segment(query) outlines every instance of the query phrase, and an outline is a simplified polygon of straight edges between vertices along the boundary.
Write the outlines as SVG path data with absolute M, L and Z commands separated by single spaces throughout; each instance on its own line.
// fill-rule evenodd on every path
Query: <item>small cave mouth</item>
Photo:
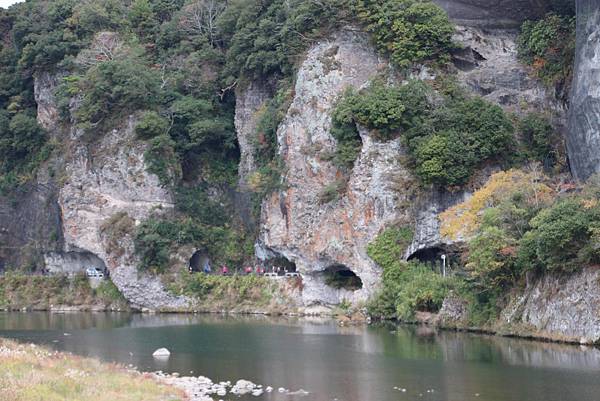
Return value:
M 189 272 L 205 272 L 207 273 L 213 271 L 210 262 L 210 258 L 206 252 L 202 251 L 196 251 L 191 257 L 189 261 Z
M 266 272 L 271 273 L 276 273 L 279 275 L 283 275 L 287 273 L 293 273 L 297 272 L 296 264 L 292 261 L 281 255 L 277 255 L 269 258 L 262 261 L 262 267 Z
M 449 249 L 439 246 L 432 246 L 434 247 L 424 248 L 419 250 L 410 255 L 407 260 L 419 262 L 423 264 L 428 265 L 435 271 L 443 273 L 445 267 L 448 270 L 460 265 L 460 254 L 455 250 Z
M 81 273 L 85 273 L 88 269 L 96 269 L 102 271 L 106 276 L 110 273 L 103 260 L 95 254 L 86 250 L 77 250 L 79 251 L 59 252 L 51 252 L 44 254 L 44 274 L 57 275 L 64 274 L 69 275 L 73 275 Z
M 325 280 L 325 284 L 336 289 L 342 289 L 350 291 L 356 291 L 363 288 L 363 283 L 359 276 L 346 266 L 341 264 L 335 264 L 326 268 L 323 273 Z

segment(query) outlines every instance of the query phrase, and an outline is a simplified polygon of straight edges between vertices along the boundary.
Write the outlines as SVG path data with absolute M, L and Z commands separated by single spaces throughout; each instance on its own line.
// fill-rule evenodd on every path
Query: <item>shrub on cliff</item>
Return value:
M 474 172 L 483 163 L 506 154 L 513 146 L 514 140 L 512 123 L 501 108 L 478 97 L 472 97 L 458 90 L 444 96 L 436 93 L 427 84 L 413 79 L 402 86 L 388 85 L 376 79 L 368 88 L 358 92 L 348 90 L 337 103 L 332 116 L 333 124 L 331 133 L 338 142 L 333 161 L 341 168 L 351 168 L 361 147 L 356 124 L 369 128 L 371 134 L 380 140 L 389 140 L 401 135 L 408 148 L 410 162 L 416 174 L 424 184 L 432 184 L 442 187 L 452 187 L 466 184 Z
M 518 130 L 520 142 L 524 149 L 521 150 L 521 154 L 525 158 L 542 163 L 545 168 L 549 169 L 562 163 L 566 163 L 566 152 L 564 148 L 564 141 L 561 136 L 552 126 L 549 120 L 543 115 L 536 113 L 529 113 L 520 120 L 518 124 Z
M 366 24 L 367 30 L 372 33 L 376 45 L 381 52 L 389 54 L 392 62 L 402 68 L 407 67 L 414 63 L 430 62 L 438 64 L 448 62 L 450 58 L 449 53 L 455 46 L 452 40 L 454 28 L 445 11 L 439 6 L 428 0 L 423 1 L 413 0 L 356 0 L 355 7 L 359 19 Z
M 525 268 L 570 272 L 600 261 L 600 207 L 597 199 L 587 199 L 575 196 L 560 200 L 550 208 L 541 211 L 531 222 L 532 230 L 526 233 L 521 242 L 519 257 L 519 261 Z
M 370 258 L 383 268 L 382 287 L 378 294 L 369 302 L 368 308 L 371 315 L 383 318 L 397 318 L 403 320 L 411 320 L 417 311 L 437 312 L 449 290 L 455 287 L 457 280 L 443 277 L 428 266 L 413 262 L 404 262 L 404 254 L 412 239 L 413 231 L 406 227 L 393 227 L 384 231 L 373 241 L 368 246 L 367 251 Z
M 370 302 L 368 306 L 369 313 L 373 316 L 387 319 L 394 318 L 406 321 L 412 321 L 416 312 L 438 312 L 448 292 L 457 286 L 455 278 L 446 278 L 434 271 L 429 266 L 416 263 L 399 262 L 392 267 L 384 270 L 382 281 L 382 289 Z
M 573 70 L 576 39 L 576 23 L 574 17 L 562 16 L 555 14 L 548 14 L 545 18 L 538 21 L 526 21 L 522 26 L 518 41 L 519 58 L 525 63 L 533 67 L 535 73 L 545 84 L 559 88 L 563 95 L 567 96 Z

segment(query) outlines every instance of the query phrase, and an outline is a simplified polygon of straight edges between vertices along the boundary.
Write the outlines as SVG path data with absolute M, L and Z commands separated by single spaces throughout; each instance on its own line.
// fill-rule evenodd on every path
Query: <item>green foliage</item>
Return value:
M 599 261 L 600 257 L 598 238 L 600 223 L 600 209 L 596 199 L 588 200 L 575 196 L 560 200 L 551 207 L 543 210 L 535 217 L 530 222 L 532 229 L 525 234 L 521 243 L 519 255 L 519 262 L 527 269 L 539 269 L 570 272 Z
M 170 256 L 172 248 L 172 244 L 179 240 L 182 235 L 183 228 L 174 222 L 166 220 L 148 219 L 141 224 L 136 230 L 135 245 L 136 254 L 140 257 L 140 262 L 139 269 L 156 273 L 162 273 L 168 268 L 170 261 Z
M 355 7 L 359 18 L 366 26 L 368 31 L 372 33 L 376 45 L 382 53 L 389 54 L 391 59 L 398 67 L 405 68 L 415 63 L 430 62 L 436 64 L 448 62 L 450 58 L 449 52 L 456 47 L 452 40 L 454 28 L 445 11 L 431 1 L 427 0 L 356 0 Z
M 284 119 L 293 98 L 292 83 L 288 80 L 281 80 L 278 84 L 278 89 L 272 99 L 266 103 L 259 112 L 255 137 L 253 138 L 255 154 L 255 160 L 259 167 L 264 167 L 269 165 L 276 159 L 277 151 L 277 130 L 279 126 Z
M 273 283 L 267 278 L 253 274 L 249 275 L 239 275 L 235 274 L 231 276 L 209 275 L 202 273 L 182 274 L 178 281 L 171 285 L 171 290 L 176 293 L 193 297 L 200 300 L 214 302 L 225 302 L 233 307 L 241 305 L 246 302 L 250 302 L 254 305 L 259 305 L 266 306 L 270 301 L 274 292 Z
M 525 148 L 521 152 L 525 158 L 543 163 L 544 167 L 552 167 L 559 161 L 564 151 L 560 151 L 562 146 L 560 135 L 554 129 L 548 120 L 542 115 L 535 113 L 528 114 L 519 121 L 518 128 L 521 143 Z
M 513 145 L 513 125 L 500 107 L 487 102 L 478 97 L 457 96 L 446 98 L 444 102 L 428 114 L 407 132 L 409 150 L 416 173 L 425 184 L 434 184 L 440 186 L 459 186 L 465 184 L 479 166 L 486 161 L 506 154 Z
M 149 149 L 144 153 L 144 158 L 147 165 L 148 171 L 156 175 L 160 180 L 162 184 L 166 186 L 177 182 L 181 175 L 179 158 L 175 151 L 175 143 L 168 135 L 160 135 L 151 139 Z
M 416 263 L 409 263 L 401 262 L 384 269 L 382 290 L 371 301 L 368 307 L 370 315 L 385 318 L 396 318 L 406 321 L 411 321 L 416 311 L 437 312 L 440 308 L 445 298 L 451 290 L 457 286 L 455 278 L 445 278 L 433 271 L 427 266 Z
M 571 79 L 575 55 L 576 29 L 575 18 L 551 13 L 541 20 L 537 21 L 526 21 L 521 28 L 521 33 L 518 39 L 519 58 L 525 63 L 532 66 L 537 76 L 548 85 L 557 87 L 566 97 Z
M 237 0 L 230 3 L 218 22 L 224 43 L 227 49 L 226 80 L 231 83 L 240 77 L 253 78 L 262 78 L 270 76 L 284 77 L 292 75 L 296 59 L 313 41 L 344 22 L 347 0 L 333 0 L 325 2 L 317 2 L 309 0 L 272 0 L 268 1 L 258 0 Z
M 101 127 L 110 128 L 112 123 L 119 121 L 119 117 L 136 110 L 153 106 L 160 102 L 160 76 L 157 70 L 151 69 L 143 58 L 132 54 L 121 59 L 104 61 L 93 66 L 82 76 L 77 81 L 78 92 L 81 96 L 81 103 L 74 113 L 76 119 L 80 126 L 89 130 Z
M 447 294 L 456 284 L 454 279 L 444 278 L 427 266 L 416 263 L 408 263 L 404 261 L 404 254 L 413 237 L 413 231 L 406 227 L 393 227 L 384 231 L 372 242 L 367 246 L 367 252 L 370 258 L 383 268 L 382 289 L 371 301 L 369 305 L 369 311 L 372 315 L 384 318 L 397 318 L 403 320 L 411 320 L 416 311 L 423 311 L 434 312 L 438 310 Z
M 367 253 L 378 265 L 384 269 L 395 269 L 401 264 L 404 259 L 404 255 L 413 238 L 413 230 L 407 227 L 393 227 L 387 229 L 378 235 L 367 247 Z
M 370 87 L 360 92 L 347 91 L 334 110 L 332 134 L 338 142 L 334 161 L 340 168 L 350 169 L 360 149 L 360 142 L 356 124 L 370 128 L 375 136 L 382 140 L 389 140 L 401 134 L 408 146 L 409 156 L 416 173 L 424 184 L 434 184 L 440 186 L 459 186 L 465 184 L 475 171 L 483 162 L 507 153 L 513 144 L 513 125 L 500 107 L 487 102 L 478 97 L 470 97 L 456 89 L 438 100 L 434 91 L 423 82 L 414 80 L 403 86 L 389 86 L 375 80 Z
M 94 291 L 95 295 L 99 298 L 104 300 L 109 301 L 114 304 L 127 305 L 127 301 L 123 295 L 112 281 L 108 280 L 103 280 L 99 285 Z
M 136 126 L 135 131 L 138 138 L 145 139 L 151 139 L 158 136 L 162 134 L 166 134 L 168 130 L 169 126 L 169 122 L 165 118 L 161 117 L 158 113 L 153 111 L 149 111 L 144 114 Z
M 111 281 L 104 281 L 97 290 L 92 289 L 86 276 L 82 274 L 71 277 L 62 275 L 52 276 L 35 276 L 12 272 L 8 272 L 0 277 L 0 308 L 11 310 L 20 310 L 24 308 L 31 310 L 48 310 L 53 305 L 64 305 L 80 307 L 109 306 L 127 307 L 127 303 Z

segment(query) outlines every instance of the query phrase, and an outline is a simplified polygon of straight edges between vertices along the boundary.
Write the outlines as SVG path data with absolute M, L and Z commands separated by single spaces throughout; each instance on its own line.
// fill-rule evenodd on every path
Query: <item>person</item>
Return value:
M 248 265 L 245 269 L 246 276 L 247 275 L 248 275 L 252 273 L 252 268 L 249 266 Z
M 222 266 L 222 273 L 223 275 L 227 275 L 229 272 L 227 266 L 223 265 L 225 266 Z
M 211 269 L 210 264 L 208 261 L 204 266 L 203 270 L 205 274 L 209 274 L 211 273 Z

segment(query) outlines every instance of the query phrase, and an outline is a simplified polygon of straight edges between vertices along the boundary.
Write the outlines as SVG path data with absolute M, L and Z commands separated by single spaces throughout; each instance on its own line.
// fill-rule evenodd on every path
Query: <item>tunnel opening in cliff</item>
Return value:
M 95 254 L 86 250 L 77 250 L 79 251 L 59 252 L 51 252 L 44 254 L 45 269 L 48 274 L 63 274 L 72 275 L 80 273 L 85 273 L 87 269 L 98 269 L 107 274 L 109 273 L 104 261 Z
M 198 272 L 207 271 L 207 272 L 212 270 L 210 263 L 210 259 L 207 253 L 203 251 L 196 251 L 192 256 L 189 261 L 189 268 L 190 272 Z
M 349 268 L 342 264 L 335 264 L 327 267 L 324 271 L 325 284 L 336 289 L 342 289 L 350 291 L 356 291 L 363 288 L 363 283 L 359 276 Z
M 440 246 L 435 246 L 426 248 L 418 250 L 409 256 L 407 260 L 421 263 L 430 266 L 435 271 L 442 272 L 444 261 L 442 258 L 444 255 L 445 259 L 446 268 L 450 269 L 459 265 L 460 259 L 460 255 L 456 250 Z
M 282 274 L 294 272 L 298 271 L 297 270 L 296 264 L 285 257 L 281 255 L 277 255 L 264 260 L 263 262 L 263 266 L 267 272 L 277 272 Z

